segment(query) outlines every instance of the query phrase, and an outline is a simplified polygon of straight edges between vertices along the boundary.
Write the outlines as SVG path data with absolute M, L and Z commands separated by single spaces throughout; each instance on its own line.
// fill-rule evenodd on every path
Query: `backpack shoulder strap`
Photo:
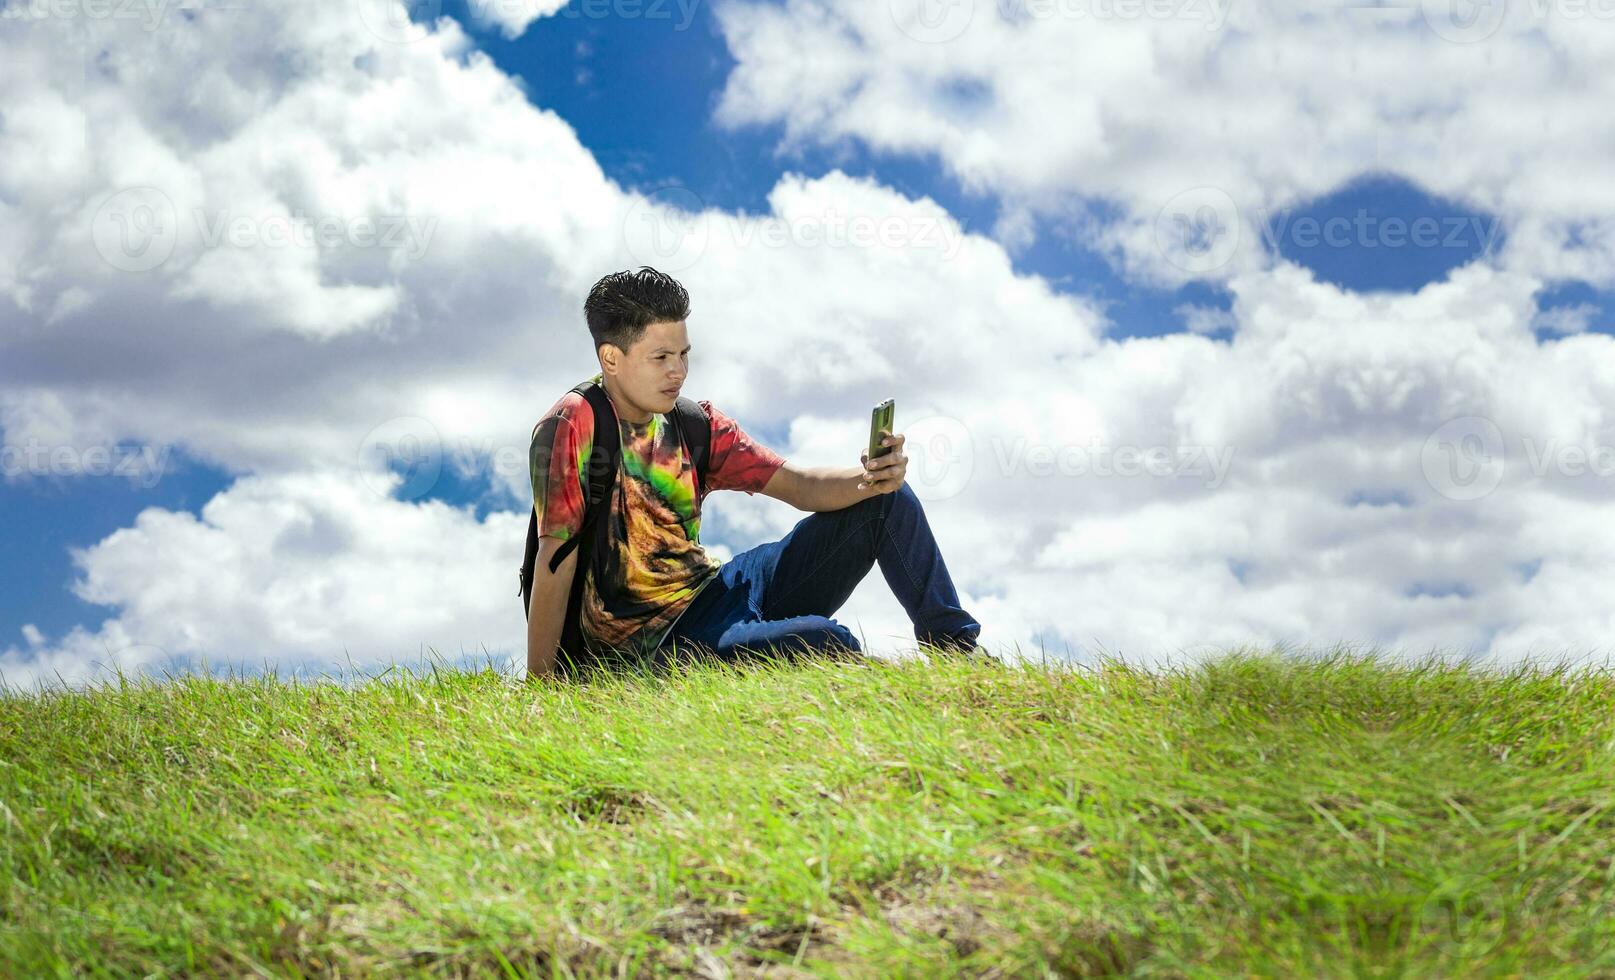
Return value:
M 583 476 L 586 488 L 583 521 L 579 531 L 561 545 L 551 560 L 550 567 L 553 573 L 574 548 L 580 547 L 587 539 L 587 531 L 594 526 L 613 488 L 617 458 L 620 452 L 620 437 L 614 411 L 603 388 L 591 382 L 584 382 L 573 389 L 589 402 L 593 415 L 592 447 Z
M 706 483 L 710 453 L 711 431 L 710 419 L 700 404 L 695 400 L 680 395 L 676 402 L 673 414 L 683 439 L 686 450 L 690 455 L 696 484 L 696 498 L 700 498 Z

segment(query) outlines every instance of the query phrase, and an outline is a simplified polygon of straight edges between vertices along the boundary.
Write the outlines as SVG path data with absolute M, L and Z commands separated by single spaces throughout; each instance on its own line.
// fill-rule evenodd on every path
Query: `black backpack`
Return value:
M 562 543 L 549 562 L 552 575 L 575 547 L 578 551 L 578 562 L 571 586 L 555 667 L 556 673 L 576 677 L 589 657 L 582 638 L 581 609 L 584 581 L 595 557 L 605 551 L 608 526 L 602 515 L 609 511 L 610 495 L 615 486 L 620 454 L 620 436 L 617 417 L 603 387 L 591 379 L 570 389 L 586 398 L 593 410 L 594 424 L 593 444 L 587 468 L 587 494 L 583 522 L 578 532 Z M 706 481 L 711 432 L 710 420 L 698 402 L 680 395 L 670 416 L 678 428 L 694 473 L 697 502 Z M 531 508 L 524 557 L 519 576 L 524 618 L 528 617 L 538 542 L 536 509 Z

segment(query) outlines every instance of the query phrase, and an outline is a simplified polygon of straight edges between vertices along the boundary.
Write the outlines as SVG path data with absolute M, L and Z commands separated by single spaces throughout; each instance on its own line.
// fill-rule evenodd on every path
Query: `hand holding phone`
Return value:
M 889 493 L 897 491 L 904 485 L 907 462 L 906 456 L 893 454 L 902 447 L 903 437 L 894 432 L 894 400 L 889 398 L 873 407 L 871 418 L 869 448 L 865 455 L 865 475 L 858 486 L 858 490 L 873 489 L 878 493 Z M 888 465 L 875 464 L 875 460 L 883 457 L 893 457 L 885 461 Z M 891 444 L 883 446 L 883 440 L 889 437 L 893 440 Z
M 872 408 L 869 441 L 868 458 L 873 459 L 886 455 L 893 451 L 893 447 L 880 444 L 885 435 L 892 433 L 894 420 L 894 399 L 889 397 Z

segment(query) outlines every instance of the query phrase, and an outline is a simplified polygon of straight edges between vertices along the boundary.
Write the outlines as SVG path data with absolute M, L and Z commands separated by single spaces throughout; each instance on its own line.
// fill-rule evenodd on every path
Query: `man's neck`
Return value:
M 647 423 L 654 417 L 654 413 L 646 413 L 644 418 L 631 418 L 624 410 L 627 403 L 620 393 L 615 390 L 615 384 L 602 372 L 600 376 L 606 392 L 619 419 L 636 425 L 643 425 Z

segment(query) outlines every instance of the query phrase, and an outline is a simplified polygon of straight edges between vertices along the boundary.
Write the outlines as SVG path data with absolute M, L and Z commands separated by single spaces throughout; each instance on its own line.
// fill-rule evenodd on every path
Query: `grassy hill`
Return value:
M 1236 651 L 1192 669 L 1151 673 L 1110 661 L 1097 670 L 916 661 L 689 667 L 669 676 L 619 675 L 583 684 L 527 684 L 492 672 L 402 672 L 356 685 L 195 676 L 0 699 L 0 976 L 35 976 L 91 966 L 111 974 L 198 973 L 582 976 L 617 974 L 1025 976 L 1107 974 L 1409 975 L 1614 973 L 1615 681 L 1608 670 L 1523 667 L 1506 672 L 1361 655 Z

